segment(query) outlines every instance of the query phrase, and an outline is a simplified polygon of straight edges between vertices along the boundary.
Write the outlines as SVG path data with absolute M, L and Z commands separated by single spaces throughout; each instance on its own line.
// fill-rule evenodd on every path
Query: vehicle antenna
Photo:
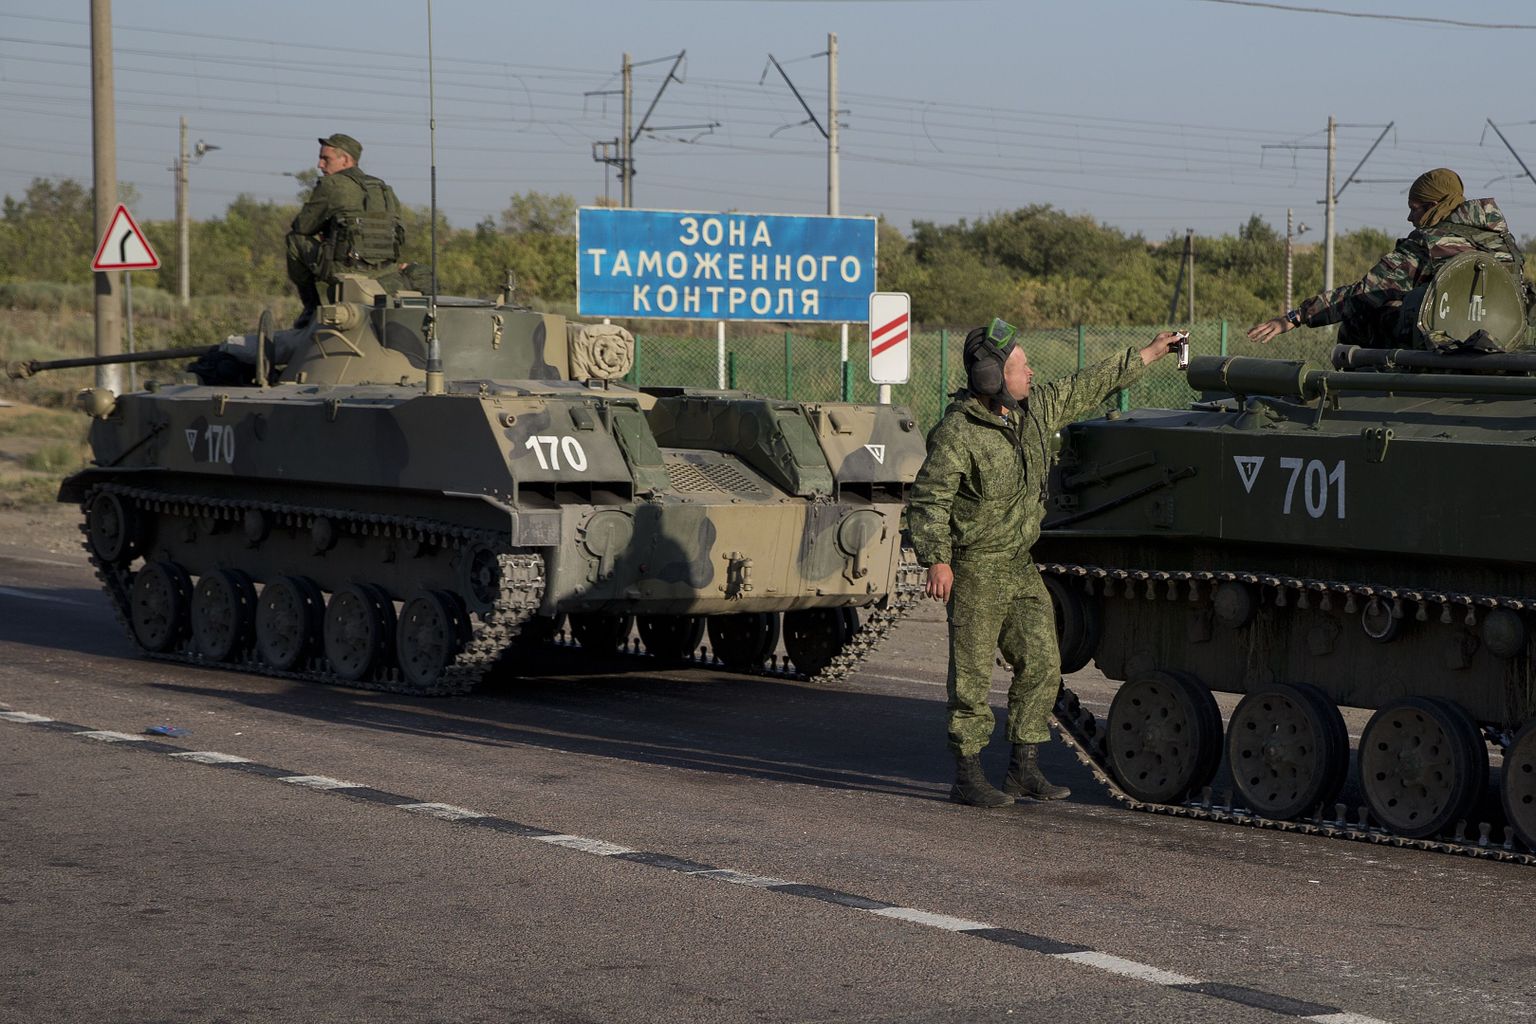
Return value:
M 444 392 L 443 372 L 440 345 L 436 330 L 438 287 L 437 262 L 437 172 L 435 152 L 435 84 L 433 58 L 432 7 L 431 0 L 427 0 L 429 107 L 430 201 L 430 267 L 431 283 L 428 310 L 425 325 L 427 345 L 426 394 L 439 395 Z

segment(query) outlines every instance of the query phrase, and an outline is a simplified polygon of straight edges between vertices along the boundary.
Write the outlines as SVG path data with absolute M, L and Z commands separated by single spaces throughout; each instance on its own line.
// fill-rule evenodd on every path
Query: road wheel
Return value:
M 170 651 L 187 633 L 188 613 L 192 589 L 191 581 L 185 570 L 173 562 L 156 561 L 145 564 L 135 576 L 130 593 L 130 621 L 135 637 L 147 649 L 156 653 Z
M 606 654 L 611 653 L 628 640 L 634 620 L 633 614 L 597 613 L 583 613 L 569 615 L 572 634 L 582 647 L 594 653 Z
M 1507 820 L 1528 850 L 1536 853 L 1536 719 L 1532 719 L 1517 732 L 1512 743 L 1503 757 L 1502 799 Z
M 1191 677 L 1172 672 L 1152 671 L 1122 684 L 1113 701 L 1108 716 L 1109 764 L 1122 789 L 1134 798 L 1148 803 L 1174 803 L 1209 783 L 1220 760 L 1222 734 L 1220 713 L 1210 692 Z
M 291 671 L 301 667 L 306 659 L 316 649 L 321 634 L 324 608 L 322 591 L 312 580 L 304 577 L 281 577 L 265 585 L 257 601 L 255 621 L 257 651 L 267 664 L 280 671 Z
M 706 625 L 704 615 L 643 615 L 638 617 L 637 626 L 640 637 L 648 652 L 659 658 L 677 661 L 687 660 L 697 652 L 704 636 Z
M 1046 575 L 1042 578 L 1051 597 L 1054 612 L 1062 674 L 1071 674 L 1086 666 L 1095 652 L 1102 630 L 1102 614 L 1097 603 L 1088 599 L 1079 586 L 1053 575 Z
M 1348 767 L 1349 745 L 1343 720 L 1332 700 L 1312 686 L 1276 684 L 1254 689 L 1241 700 L 1227 725 L 1227 751 L 1235 785 L 1248 807 L 1267 818 L 1289 820 L 1303 815 L 1335 799 Z
M 1440 834 L 1467 814 L 1483 793 L 1487 774 L 1487 746 L 1475 724 L 1460 707 L 1446 700 L 1413 697 L 1397 700 L 1378 710 L 1364 727 L 1359 750 L 1360 782 L 1366 802 L 1378 821 L 1393 832 L 1415 839 Z
M 760 670 L 776 648 L 780 638 L 780 622 L 778 613 L 736 613 L 709 616 L 707 626 L 712 651 L 729 670 L 744 672 L 754 672 Z
M 396 652 L 402 673 L 412 685 L 425 688 L 435 684 L 460 651 L 466 635 L 467 616 L 457 597 L 450 593 L 437 591 L 422 591 L 405 604 L 401 611 L 396 631 Z
M 252 638 L 257 598 L 253 585 L 246 573 L 227 569 L 204 574 L 194 590 L 191 605 L 191 624 L 194 647 L 206 658 L 220 662 L 234 659 L 248 648 Z
M 395 614 L 393 604 L 381 589 L 367 584 L 351 584 L 333 593 L 326 607 L 323 630 L 325 652 L 335 672 L 344 679 L 355 681 L 366 679 L 385 664 L 394 646 Z
M 854 612 L 850 629 L 849 609 L 807 609 L 785 612 L 783 616 L 783 637 L 786 650 L 797 671 L 813 677 L 823 670 L 843 648 L 857 627 L 857 618 Z

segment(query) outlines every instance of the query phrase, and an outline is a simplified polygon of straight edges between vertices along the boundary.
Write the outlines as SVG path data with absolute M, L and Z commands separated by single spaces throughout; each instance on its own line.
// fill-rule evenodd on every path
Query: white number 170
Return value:
M 573 436 L 534 435 L 527 438 L 524 449 L 533 451 L 542 470 L 560 470 L 560 455 L 564 456 L 567 465 L 572 471 L 581 472 L 586 470 L 588 464 L 586 455 L 579 441 Z

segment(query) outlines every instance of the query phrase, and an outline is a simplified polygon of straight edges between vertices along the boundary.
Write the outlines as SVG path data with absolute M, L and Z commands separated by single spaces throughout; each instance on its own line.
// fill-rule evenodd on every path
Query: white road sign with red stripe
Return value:
M 148 240 L 124 204 L 118 204 L 107 229 L 103 235 L 91 265 L 92 271 L 150 270 L 159 268 L 160 262 Z
M 869 319 L 870 337 L 869 360 L 870 381 L 877 384 L 900 384 L 908 382 L 910 374 L 910 296 L 906 293 L 884 293 L 876 292 L 869 295 Z

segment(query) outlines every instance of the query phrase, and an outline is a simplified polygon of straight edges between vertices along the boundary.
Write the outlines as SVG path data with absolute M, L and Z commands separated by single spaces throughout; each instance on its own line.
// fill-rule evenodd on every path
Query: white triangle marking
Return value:
M 885 456 L 886 446 L 883 444 L 865 444 L 864 446 L 871 454 L 879 464 L 883 465 Z
M 186 429 L 184 432 L 189 449 L 189 453 L 195 451 L 195 447 L 198 433 L 196 429 Z
M 1240 478 L 1245 488 L 1245 492 L 1250 494 L 1254 485 L 1265 458 L 1264 456 L 1233 456 Z

